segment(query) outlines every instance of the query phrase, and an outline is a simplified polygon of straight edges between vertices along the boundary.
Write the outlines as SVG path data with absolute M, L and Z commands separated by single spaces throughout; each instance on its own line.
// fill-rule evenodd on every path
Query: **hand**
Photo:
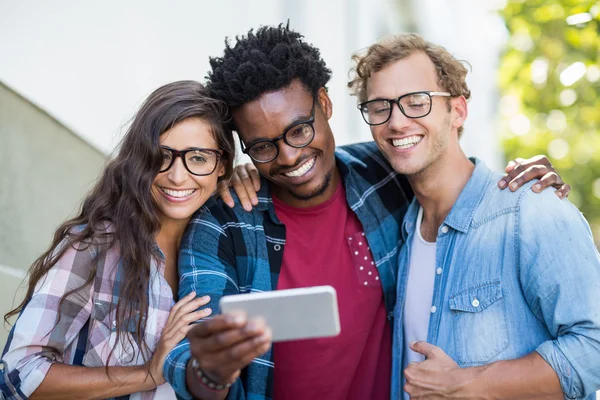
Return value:
M 242 206 L 247 211 L 251 211 L 253 207 L 259 203 L 256 194 L 260 189 L 260 177 L 258 171 L 252 163 L 240 165 L 235 167 L 231 179 L 227 182 L 221 183 L 218 188 L 218 194 L 229 207 L 233 208 L 235 204 L 234 200 L 231 195 L 229 189 L 232 185 L 239 198 Z
M 209 296 L 204 296 L 199 298 L 195 298 L 195 292 L 191 292 L 176 303 L 172 308 L 162 332 L 157 348 L 149 362 L 149 369 L 151 377 L 157 387 L 165 382 L 163 371 L 163 367 L 166 357 L 169 353 L 186 335 L 194 325 L 190 323 L 209 316 L 213 311 L 209 308 L 196 311 L 199 307 L 206 305 L 210 300 Z
M 426 360 L 419 363 L 410 363 L 404 371 L 406 382 L 404 389 L 410 396 L 412 400 L 421 398 L 432 399 L 467 398 L 465 389 L 469 379 L 469 369 L 461 369 L 455 361 L 440 348 L 429 343 L 424 342 L 411 343 L 410 348 L 414 351 L 424 355 Z
M 526 160 L 521 158 L 517 158 L 513 161 L 510 160 L 505 170 L 507 174 L 498 182 L 498 186 L 502 189 L 509 187 L 511 191 L 515 191 L 524 184 L 536 178 L 541 179 L 531 188 L 534 192 L 538 193 L 550 186 L 554 187 L 558 190 L 554 193 L 560 198 L 567 197 L 571 189 L 570 185 L 564 183 L 562 179 L 558 174 L 547 157 L 543 155 L 538 155 Z
M 262 319 L 256 319 L 248 320 L 244 314 L 226 314 L 217 316 L 209 320 L 203 321 L 195 326 L 187 335 L 190 342 L 192 357 L 196 359 L 200 368 L 210 379 L 219 384 L 233 383 L 240 374 L 241 370 L 247 366 L 253 359 L 267 352 L 271 345 L 271 332 Z

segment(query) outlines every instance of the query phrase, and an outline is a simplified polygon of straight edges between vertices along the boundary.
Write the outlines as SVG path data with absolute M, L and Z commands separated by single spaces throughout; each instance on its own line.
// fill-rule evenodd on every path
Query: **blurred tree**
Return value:
M 524 157 L 542 153 L 547 154 L 563 177 L 573 187 L 569 199 L 580 208 L 592 227 L 596 244 L 600 247 L 600 3 L 596 0 L 510 0 L 501 12 L 509 32 L 508 46 L 500 62 L 500 87 L 503 95 L 500 104 L 502 141 L 507 158 Z

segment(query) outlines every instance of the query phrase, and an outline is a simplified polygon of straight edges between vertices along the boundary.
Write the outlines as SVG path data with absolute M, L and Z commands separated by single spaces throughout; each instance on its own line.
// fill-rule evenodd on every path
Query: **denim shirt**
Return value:
M 481 366 L 498 360 L 517 359 L 536 350 L 557 373 L 566 399 L 584 398 L 595 399 L 594 392 L 600 388 L 600 258 L 587 223 L 577 208 L 567 200 L 560 200 L 551 189 L 538 194 L 531 190 L 532 182 L 514 193 L 496 187 L 500 175 L 490 171 L 480 160 L 475 160 L 474 172 L 442 225 L 438 229 L 433 299 L 427 341 L 441 348 L 462 367 Z M 419 206 L 415 198 L 408 210 L 401 228 L 405 244 L 400 251 L 396 306 L 394 316 L 392 399 L 401 399 L 403 394 L 403 307 L 406 290 L 411 243 Z

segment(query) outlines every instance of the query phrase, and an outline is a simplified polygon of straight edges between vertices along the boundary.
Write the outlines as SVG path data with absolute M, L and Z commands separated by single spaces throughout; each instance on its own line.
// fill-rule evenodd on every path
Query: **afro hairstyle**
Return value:
M 225 41 L 226 46 L 223 57 L 210 57 L 211 70 L 207 76 L 207 86 L 212 96 L 223 101 L 232 109 L 236 108 L 254 100 L 266 93 L 279 90 L 291 84 L 293 80 L 299 79 L 303 84 L 313 95 L 330 80 L 331 72 L 322 59 L 319 50 L 313 46 L 303 41 L 303 35 L 289 29 L 289 20 L 286 26 L 262 26 L 255 32 L 251 29 L 246 36 L 236 37 L 236 43 L 232 48 L 227 37 Z

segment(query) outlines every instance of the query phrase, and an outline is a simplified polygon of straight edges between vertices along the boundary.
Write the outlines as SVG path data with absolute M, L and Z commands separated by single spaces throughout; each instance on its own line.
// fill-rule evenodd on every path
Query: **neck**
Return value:
M 159 232 L 156 237 L 157 244 L 165 254 L 171 250 L 178 250 L 182 236 L 190 218 L 183 220 L 178 220 L 168 219 L 163 217 L 161 220 L 161 227 Z
M 425 170 L 417 174 L 409 176 L 408 179 L 419 203 L 423 209 L 423 219 L 421 232 L 426 240 L 435 241 L 437 235 L 437 231 L 451 210 L 463 189 L 469 180 L 474 169 L 474 165 L 465 155 L 457 143 L 456 148 L 447 152 Z
M 299 198 L 289 191 L 281 187 L 274 185 L 272 187 L 272 193 L 280 200 L 284 203 L 292 207 L 299 208 L 307 208 L 317 206 L 329 200 L 335 193 L 341 178 L 338 168 L 335 166 L 331 172 L 331 176 L 328 184 L 323 193 L 321 193 L 308 199 L 301 199 Z

